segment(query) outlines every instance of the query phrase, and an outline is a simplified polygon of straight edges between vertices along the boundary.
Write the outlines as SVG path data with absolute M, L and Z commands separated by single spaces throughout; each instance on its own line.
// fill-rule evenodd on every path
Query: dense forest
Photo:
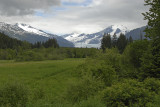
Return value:
M 0 36 L 0 59 L 4 60 L 27 61 L 56 60 L 70 58 L 85 58 L 85 62 L 81 64 L 74 70 L 72 75 L 74 75 L 79 80 L 70 83 L 64 93 L 61 94 L 61 96 L 57 97 L 51 101 L 49 100 L 44 100 L 49 104 L 48 107 L 159 107 L 160 103 L 160 37 L 160 4 L 159 0 L 147 0 L 145 5 L 149 5 L 151 7 L 149 12 L 143 13 L 145 20 L 148 20 L 148 27 L 145 31 L 146 33 L 146 37 L 151 39 L 137 40 L 133 41 L 131 37 L 127 39 L 124 34 L 120 34 L 119 38 L 114 34 L 112 39 L 110 34 L 105 34 L 102 40 L 101 49 L 85 48 L 63 48 L 59 47 L 55 40 L 51 39 L 43 43 L 38 42 L 35 44 L 30 44 L 26 42 L 22 42 L 15 39 L 11 39 L 5 35 L 1 33 Z M 4 106 L 19 107 L 23 106 L 24 107 L 34 104 L 41 106 L 43 99 L 39 100 L 42 102 L 37 102 L 36 103 L 37 99 L 29 100 L 27 93 L 24 86 L 15 85 L 15 86 L 10 85 L 0 89 L 0 106 Z M 43 95 L 43 91 L 39 90 L 36 94 L 36 98 L 41 98 Z M 12 97 L 14 100 L 12 101 Z M 9 96 L 8 91 L 10 94 Z

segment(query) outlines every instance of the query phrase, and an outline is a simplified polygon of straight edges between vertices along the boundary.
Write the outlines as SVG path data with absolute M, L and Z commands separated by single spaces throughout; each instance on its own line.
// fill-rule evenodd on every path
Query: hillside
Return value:
M 31 43 L 35 43 L 41 41 L 39 42 L 43 42 L 47 41 L 50 38 L 55 38 L 60 46 L 63 47 L 74 47 L 73 43 L 70 42 L 66 40 L 59 36 L 52 34 L 47 33 L 41 30 L 35 28 L 29 25 L 17 23 L 18 24 L 14 24 L 14 25 L 1 22 L 0 23 L 0 32 L 2 32 L 11 37 L 14 38 L 19 39 L 17 40 L 27 41 Z

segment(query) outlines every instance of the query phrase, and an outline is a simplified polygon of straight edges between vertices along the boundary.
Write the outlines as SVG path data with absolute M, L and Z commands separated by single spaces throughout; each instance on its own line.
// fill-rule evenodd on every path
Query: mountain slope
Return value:
M 142 39 L 145 39 L 144 35 L 145 35 L 144 29 L 145 30 L 147 26 L 142 26 L 144 27 L 137 28 L 133 30 L 129 31 L 131 32 L 126 33 L 126 37 L 129 38 L 130 36 L 134 39 L 132 40 L 137 40 L 141 39 L 141 35 L 142 35 Z
M 13 25 L 4 23 L 2 22 L 0 22 L 0 32 L 2 32 L 11 37 L 14 38 L 19 39 L 17 40 L 27 41 L 31 43 L 34 43 L 39 41 L 43 42 L 48 40 L 50 38 L 55 38 L 60 46 L 63 47 L 74 47 L 74 44 L 70 42 L 59 36 L 47 33 L 41 30 L 37 29 L 25 24 L 18 24 L 18 23 Z
M 74 33 L 70 34 L 61 36 L 63 37 L 67 40 L 70 41 L 75 44 L 75 47 L 100 47 L 101 40 L 104 34 L 106 33 L 110 33 L 112 36 L 115 32 L 116 33 L 118 37 L 120 34 L 120 33 L 124 33 L 125 34 L 129 31 L 125 26 L 121 25 L 114 25 L 110 26 L 103 30 L 99 32 L 91 34 L 82 34 Z

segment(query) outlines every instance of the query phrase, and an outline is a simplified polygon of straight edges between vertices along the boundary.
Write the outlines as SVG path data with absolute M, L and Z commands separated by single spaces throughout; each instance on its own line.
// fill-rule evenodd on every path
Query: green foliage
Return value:
M 136 41 L 133 43 L 129 45 L 131 46 L 126 47 L 129 49 L 126 49 L 128 53 L 124 53 L 127 54 L 128 54 L 128 58 L 129 58 L 131 63 L 136 67 L 140 67 L 141 65 L 141 59 L 144 53 L 147 51 L 149 43 L 147 40 L 142 40 L 144 41 Z
M 39 53 L 37 53 L 33 51 L 29 50 L 30 51 L 26 51 L 22 53 L 24 54 L 17 56 L 16 61 L 39 61 L 43 60 L 44 57 Z
M 122 82 L 116 84 L 110 87 L 108 87 L 103 91 L 102 96 L 103 96 L 102 99 L 106 105 L 106 106 L 113 107 L 128 107 L 126 106 L 133 107 L 131 106 L 145 107 L 147 103 L 152 101 L 153 95 L 154 97 L 153 93 L 148 90 L 144 88 L 143 83 L 137 82 L 139 81 L 127 79 Z
M 87 100 L 82 101 L 79 103 L 74 105 L 73 107 L 106 107 L 105 104 L 103 104 L 99 98 L 90 98 Z
M 16 86 L 19 87 L 15 89 L 14 93 L 18 93 L 19 96 L 25 88 L 28 98 L 25 104 L 26 104 L 27 107 L 38 107 L 42 106 L 42 107 L 46 106 L 57 107 L 61 107 L 62 104 L 65 107 L 67 105 L 64 100 L 61 102 L 62 96 L 63 98 L 65 94 L 64 94 L 68 86 L 74 82 L 77 83 L 78 80 L 79 82 L 79 79 L 75 73 L 76 69 L 76 67 L 84 62 L 84 59 L 76 58 L 78 59 L 69 59 L 61 60 L 39 61 L 33 62 L 35 61 L 28 62 L 24 62 L 4 61 L 0 60 L 0 86 L 3 86 L 4 83 L 8 83 L 10 84 L 3 87 L 0 87 L 0 104 L 1 104 L 5 105 L 3 106 L 8 107 L 1 102 L 2 97 L 1 96 L 4 92 L 4 90 L 7 96 L 6 86 L 7 87 L 12 86 Z M 20 84 L 16 83 L 14 85 L 12 81 L 23 81 L 24 86 Z M 8 101 L 5 96 L 2 98 L 6 98 L 2 100 Z M 10 101 L 14 101 L 17 99 L 15 98 Z M 58 104 L 54 103 L 56 104 L 52 103 L 55 102 L 60 103 Z M 67 107 L 71 107 L 73 106 L 69 106 Z M 57 101 L 61 100 L 60 101 L 60 102 Z M 20 102 L 21 101 L 17 102 L 20 103 Z M 18 106 L 21 107 L 23 106 Z
M 25 61 L 33 61 L 50 60 L 63 60 L 65 58 L 85 58 L 91 56 L 89 57 L 94 56 L 95 56 L 95 55 L 98 51 L 97 49 L 91 48 L 56 48 L 52 47 L 48 48 L 40 47 L 42 48 L 28 49 L 24 49 L 21 47 L 17 47 L 19 48 L 12 50 L 14 49 L 0 49 L 0 60 L 8 60 Z
M 133 43 L 133 40 L 131 36 L 130 36 L 128 40 L 129 43 Z
M 16 56 L 16 50 L 10 49 L 0 49 L 0 59 L 3 60 L 11 60 L 15 58 Z
M 114 33 L 112 40 L 112 47 L 114 47 L 114 49 L 117 45 L 117 38 L 118 40 L 116 33 Z
M 92 77 L 87 76 L 81 80 L 77 83 L 76 84 L 72 84 L 67 90 L 66 95 L 66 99 L 71 102 L 74 103 L 84 100 L 86 100 L 90 97 L 95 95 L 96 93 L 104 88 L 104 86 L 103 82 L 99 80 Z
M 160 1 L 158 0 L 145 0 L 146 5 L 145 3 L 145 5 L 150 6 L 149 12 L 143 13 L 145 21 L 146 20 L 148 20 L 148 23 L 149 27 L 145 30 L 146 34 L 146 36 L 150 38 L 151 39 L 156 40 L 154 39 L 159 39 L 160 37 L 160 29 L 159 31 L 160 25 Z
M 148 23 L 149 27 L 145 30 L 146 34 L 147 35 L 145 36 L 150 38 L 152 42 L 151 47 L 152 45 L 152 48 L 151 52 L 153 56 L 153 61 L 152 63 L 154 67 L 150 67 L 150 71 L 154 72 L 156 78 L 160 78 L 160 65 L 159 67 L 160 63 L 160 29 L 159 31 L 160 25 L 160 1 L 158 0 L 145 0 L 146 5 L 145 3 L 145 5 L 150 6 L 149 12 L 143 13 L 145 21 L 146 20 L 148 20 Z M 148 66 L 150 66 L 149 64 Z
M 106 53 L 98 53 L 92 58 L 88 58 L 84 64 L 79 67 L 80 74 L 82 74 L 82 76 L 86 75 L 90 75 L 95 78 L 100 79 L 103 81 L 104 81 L 105 85 L 109 86 L 114 82 L 117 80 L 117 71 L 118 73 L 120 69 L 119 68 L 119 63 L 118 59 L 119 55 L 118 51 L 115 49 L 111 49 L 113 50 L 106 50 Z
M 33 48 L 43 48 L 41 47 L 49 48 L 50 47 L 59 48 L 59 46 L 56 40 L 57 39 L 51 38 L 53 39 L 49 39 L 45 42 L 38 42 L 32 45 Z
M 160 94 L 158 95 L 156 95 L 155 98 L 154 98 L 152 103 L 147 103 L 146 107 L 159 107 L 160 105 Z
M 33 92 L 34 96 L 33 94 L 33 99 L 36 100 L 42 99 L 46 96 L 45 95 L 44 89 L 40 88 L 38 88 Z
M 160 80 L 158 79 L 152 78 L 148 78 L 144 80 L 144 84 L 145 88 L 152 92 L 155 92 L 157 95 L 160 91 Z
M 22 41 L 15 39 L 11 38 L 6 35 L 2 33 L 0 33 L 0 49 L 5 49 L 10 48 L 11 49 L 15 49 L 19 46 L 23 47 L 24 48 L 29 47 L 27 48 L 31 48 L 31 44 L 29 43 L 24 41 L 23 43 Z
M 124 50 L 127 45 L 127 40 L 124 34 L 121 33 L 117 41 L 117 47 L 120 53 L 123 53 Z
M 26 106 L 28 99 L 28 93 L 25 86 L 24 86 L 20 84 L 15 83 L 13 84 L 8 84 L 4 86 L 4 87 L 0 89 L 0 106 L 19 107 L 26 107 Z
M 141 60 L 141 68 L 140 66 L 141 75 L 142 79 L 144 79 L 148 77 L 150 77 L 159 78 L 160 76 L 160 75 L 159 71 L 154 70 L 158 67 L 154 64 L 154 57 L 152 53 L 152 48 L 149 44 L 147 51 L 145 51 L 145 52 L 140 60 Z
M 109 34 L 105 34 L 102 39 L 101 44 L 101 48 L 103 51 L 104 53 L 107 47 L 109 49 L 114 48 L 118 48 L 119 52 L 122 54 L 124 50 L 128 43 L 128 41 L 124 34 L 121 33 L 118 39 L 116 34 L 114 34 L 112 39 L 111 40 L 111 35 Z M 130 36 L 130 40 L 129 43 L 133 42 L 132 38 Z
M 112 46 L 111 35 L 109 34 L 104 34 L 104 35 L 101 41 L 101 48 L 104 52 L 106 48 L 109 48 L 109 50 Z
M 87 61 L 81 68 L 81 72 L 83 75 L 87 75 L 88 74 L 93 76 L 91 77 L 94 77 L 98 79 L 98 78 L 102 79 L 107 86 L 109 86 L 115 81 L 116 81 L 117 76 L 116 75 L 115 69 L 112 67 L 114 66 L 108 65 L 110 63 L 107 63 L 102 60 L 103 61 L 99 60 L 91 60 L 91 59 Z

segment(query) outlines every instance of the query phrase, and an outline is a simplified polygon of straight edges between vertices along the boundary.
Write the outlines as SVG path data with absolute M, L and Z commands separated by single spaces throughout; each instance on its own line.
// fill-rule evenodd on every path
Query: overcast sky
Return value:
M 143 20 L 143 17 L 141 13 L 146 12 L 148 9 L 144 5 L 144 0 L 0 0 L 0 22 L 13 23 L 11 24 L 18 23 L 24 23 L 43 30 L 49 32 L 57 34 L 66 34 L 74 32 L 83 33 L 93 33 L 101 30 L 111 25 L 123 25 L 129 28 L 130 29 L 132 29 L 143 26 L 147 24 L 147 22 Z

